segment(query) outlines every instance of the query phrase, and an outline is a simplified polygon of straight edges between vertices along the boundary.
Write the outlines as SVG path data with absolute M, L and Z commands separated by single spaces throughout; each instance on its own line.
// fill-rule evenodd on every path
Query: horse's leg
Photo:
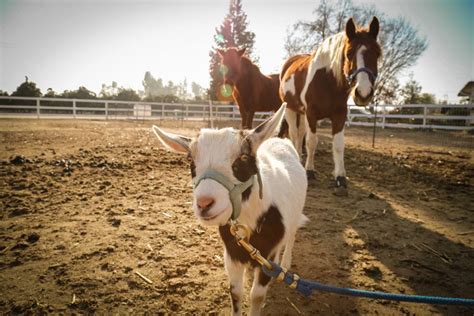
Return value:
M 254 112 L 253 111 L 249 111 L 247 114 L 247 121 L 246 125 L 247 127 L 245 128 L 249 129 L 252 129 L 253 125 Z
M 297 151 L 300 158 L 302 153 L 301 143 L 299 135 L 299 127 L 297 124 L 297 116 L 302 114 L 299 114 L 292 110 L 288 108 L 287 108 L 285 112 L 285 119 L 288 124 L 289 128 L 289 137 L 290 139 L 293 143 Z
M 239 106 L 239 109 L 241 117 L 241 129 L 245 129 L 246 119 L 247 115 L 246 111 L 243 110 L 241 106 Z
M 230 286 L 231 305 L 232 311 L 233 316 L 241 315 L 242 311 L 241 309 L 241 305 L 243 294 L 243 278 L 245 269 L 244 265 L 237 261 L 233 261 L 225 250 L 224 256 L 224 260 L 225 268 L 227 272 L 229 280 Z
M 333 146 L 332 145 L 333 153 L 333 157 L 335 166 L 334 173 L 336 185 L 335 194 L 341 196 L 345 196 L 348 194 L 347 192 L 346 173 L 344 165 L 344 128 L 345 118 L 339 117 L 331 120 L 332 124 Z
M 307 113 L 307 119 L 305 123 L 307 124 L 306 129 L 307 129 L 306 138 L 306 146 L 307 156 L 305 168 L 306 170 L 308 179 L 315 179 L 314 162 L 314 157 L 316 149 L 318 142 L 318 138 L 316 133 L 317 121 L 315 117 L 309 113 Z

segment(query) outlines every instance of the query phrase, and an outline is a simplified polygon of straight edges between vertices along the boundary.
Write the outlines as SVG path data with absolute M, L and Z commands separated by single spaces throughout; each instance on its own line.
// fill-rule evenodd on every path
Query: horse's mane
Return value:
M 251 59 L 244 55 L 244 56 L 241 57 L 241 65 L 245 66 L 243 67 L 248 67 L 247 69 L 250 71 L 255 71 L 259 74 L 261 74 L 259 67 L 254 63 Z
M 319 47 L 316 52 L 317 58 L 322 58 L 327 60 L 328 64 L 326 65 L 326 69 L 332 71 L 338 85 L 342 85 L 344 83 L 343 64 L 344 47 L 346 42 L 345 32 L 341 32 L 336 34 L 325 39 Z

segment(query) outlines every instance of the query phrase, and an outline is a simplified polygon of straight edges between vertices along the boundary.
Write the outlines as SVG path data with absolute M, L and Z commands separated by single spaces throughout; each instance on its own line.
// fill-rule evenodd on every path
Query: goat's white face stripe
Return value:
M 356 75 L 357 83 L 356 88 L 361 96 L 363 97 L 367 97 L 370 93 L 372 89 L 372 84 L 367 73 L 365 72 L 361 72 Z M 356 55 L 357 69 L 359 69 L 365 67 L 365 61 L 364 63 L 363 53 L 367 50 L 366 46 L 362 45 L 358 50 Z

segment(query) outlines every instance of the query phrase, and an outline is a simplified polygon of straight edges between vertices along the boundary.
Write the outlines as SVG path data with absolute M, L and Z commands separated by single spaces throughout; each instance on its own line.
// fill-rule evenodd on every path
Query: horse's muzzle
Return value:
M 365 97 L 361 96 L 357 89 L 354 89 L 354 98 L 353 96 L 354 101 L 357 106 L 367 106 L 372 100 L 374 96 L 374 89 L 372 88 L 370 93 L 366 96 Z

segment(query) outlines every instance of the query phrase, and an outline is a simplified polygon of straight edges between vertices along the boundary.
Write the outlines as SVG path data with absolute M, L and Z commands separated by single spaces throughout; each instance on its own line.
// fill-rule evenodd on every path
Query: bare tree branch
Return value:
M 375 93 L 374 102 L 393 102 L 397 91 L 386 91 L 399 88 L 398 78 L 404 71 L 415 64 L 418 59 L 427 47 L 427 41 L 425 37 L 420 36 L 417 30 L 403 17 L 390 18 L 371 5 L 356 5 L 350 0 L 340 0 L 336 2 L 322 1 L 314 11 L 315 19 L 311 21 L 298 21 L 286 31 L 285 48 L 288 57 L 300 53 L 308 53 L 314 50 L 327 37 L 337 33 L 343 31 L 348 18 L 352 16 L 360 25 L 365 25 L 371 20 L 373 16 L 377 16 L 381 22 L 381 30 L 379 38 L 383 53 L 379 66 L 379 76 L 377 82 L 377 88 Z

